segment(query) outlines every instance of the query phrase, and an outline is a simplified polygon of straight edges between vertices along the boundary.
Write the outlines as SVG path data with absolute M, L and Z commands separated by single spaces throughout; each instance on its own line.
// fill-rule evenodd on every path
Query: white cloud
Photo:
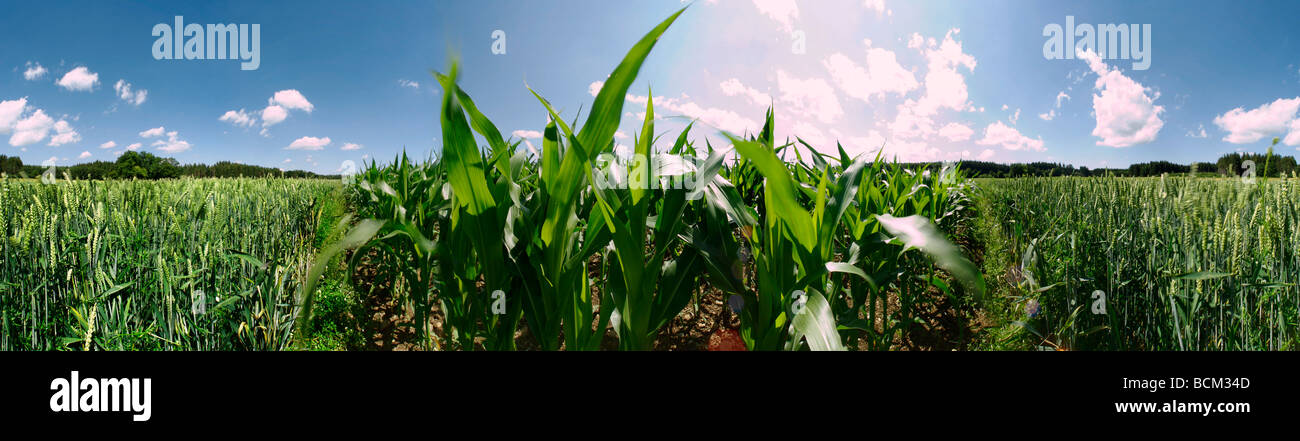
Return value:
M 597 96 L 603 86 L 604 81 L 597 81 L 590 83 L 588 90 L 589 94 L 594 97 Z
M 288 109 L 301 110 L 311 113 L 314 108 L 313 104 L 308 101 L 300 92 L 294 89 L 277 91 L 270 100 L 269 104 L 278 105 Z
M 799 14 L 798 7 L 794 0 L 753 0 L 755 7 L 763 14 L 774 20 L 781 25 L 780 29 L 787 33 L 793 32 L 793 26 L 794 20 L 798 18 Z
M 353 143 L 344 143 L 341 148 L 341 150 L 348 151 L 355 150 L 359 150 L 365 146 L 359 144 Z
M 968 101 L 968 91 L 963 75 L 957 71 L 957 67 L 964 67 L 969 71 L 973 71 L 977 63 L 974 57 L 963 52 L 962 44 L 953 38 L 961 31 L 954 28 L 947 32 L 942 43 L 936 43 L 932 37 L 927 43 L 928 47 L 922 51 L 928 60 L 925 80 L 925 93 L 916 103 L 916 114 L 928 116 L 943 108 L 959 111 L 974 108 Z
M 796 136 L 820 151 L 828 153 L 835 151 L 834 143 L 817 127 L 807 122 L 800 121 L 793 125 L 791 135 Z
M 1099 76 L 1095 83 L 1094 88 L 1102 93 L 1093 95 L 1093 105 L 1096 122 L 1092 135 L 1101 138 L 1096 144 L 1113 147 L 1126 147 L 1155 140 L 1163 124 L 1159 114 L 1164 111 L 1163 106 L 1154 105 L 1154 100 L 1159 98 L 1159 93 L 1155 92 L 1153 96 L 1148 95 L 1149 89 L 1121 73 L 1118 68 L 1110 69 L 1094 51 L 1080 51 L 1077 57 L 1086 61 L 1090 69 Z
M 925 44 L 924 37 L 917 33 L 913 33 L 909 38 L 907 45 L 908 48 L 913 49 L 919 49 Z
M 934 161 L 940 158 L 942 151 L 935 147 L 923 141 L 903 141 L 895 139 L 885 145 L 884 149 L 885 153 L 883 157 L 891 160 L 896 159 L 901 162 L 927 162 Z
M 630 137 L 626 133 L 620 130 L 617 130 L 614 135 L 616 139 L 627 139 Z
M 1282 141 L 1285 145 L 1292 146 L 1300 145 L 1300 119 L 1290 122 L 1289 132 Z M 1299 146 L 1296 150 L 1300 150 Z
M 150 138 L 162 136 L 166 132 L 163 126 L 158 127 L 139 132 L 139 136 L 143 138 Z
M 104 149 L 110 149 L 116 147 L 117 145 L 115 141 L 110 140 L 100 145 L 99 148 Z
M 846 138 L 839 136 L 837 131 L 833 131 L 836 136 L 843 138 L 840 141 L 846 152 L 851 156 L 857 156 L 865 153 L 874 152 L 882 148 L 887 143 L 884 137 L 878 130 L 870 130 L 867 136 L 851 136 Z M 838 154 L 838 152 L 833 153 Z
M 892 11 L 888 11 L 885 6 L 885 0 L 864 0 L 864 6 L 869 9 L 873 10 L 879 14 L 886 13 L 892 16 Z
M 309 150 L 314 151 L 324 149 L 325 146 L 329 145 L 331 141 L 329 137 L 320 138 L 308 136 L 304 136 L 293 141 L 286 149 L 291 150 Z
M 1208 134 L 1205 129 L 1203 124 L 1198 124 L 1198 128 L 1195 130 L 1189 130 L 1186 135 L 1187 137 L 1198 138 L 1207 138 Z
M 995 155 L 995 151 L 991 149 L 986 149 L 981 151 L 977 158 L 977 159 L 982 160 L 989 160 Z
M 53 146 L 57 146 L 79 142 L 81 139 L 80 135 L 64 120 L 60 120 L 52 126 L 56 134 L 55 134 L 48 145 Z
M 259 133 L 264 136 L 269 136 L 269 127 L 280 123 L 287 119 L 290 110 L 299 110 L 311 113 L 314 109 L 314 105 L 307 100 L 297 89 L 287 89 L 276 92 L 269 100 L 266 107 L 256 114 L 262 120 L 262 129 Z M 254 116 L 243 109 L 237 111 L 231 110 L 224 113 L 218 120 L 237 126 L 249 127 L 254 124 Z
M 901 96 L 919 87 L 913 73 L 900 65 L 894 52 L 879 48 L 870 48 L 868 44 L 864 67 L 860 66 L 849 56 L 836 52 L 823 61 L 823 66 L 827 69 L 837 86 L 849 96 L 869 103 L 873 96 L 885 97 L 889 92 Z
M 543 134 L 542 132 L 534 130 L 516 130 L 511 133 L 515 137 L 523 139 L 538 139 L 542 138 Z
M 31 115 L 16 122 L 12 129 L 13 133 L 9 141 L 10 145 L 17 147 L 36 143 L 45 139 L 51 129 L 54 125 L 54 120 L 47 115 L 40 109 L 36 109 Z
M 810 116 L 823 123 L 831 123 L 839 119 L 843 114 L 843 110 L 833 89 L 824 79 L 814 78 L 803 80 L 792 76 L 783 71 L 778 69 L 777 74 L 781 102 L 790 106 L 787 111 L 800 115 Z
M 81 66 L 73 69 L 65 74 L 56 84 L 70 91 L 91 91 L 94 86 L 98 84 L 98 74 L 91 72 L 85 67 Z
M 60 120 L 56 122 L 41 109 L 28 106 L 26 97 L 18 99 L 0 102 L 0 134 L 12 133 L 8 143 L 12 146 L 20 147 L 42 141 L 54 130 L 54 134 L 48 145 L 55 146 L 79 142 L 81 137 L 66 120 Z M 27 114 L 28 109 L 31 113 Z
M 1059 109 L 1062 105 L 1063 100 L 1069 100 L 1071 97 L 1063 91 L 1059 91 L 1055 99 L 1056 102 L 1055 106 Z
M 719 84 L 724 95 L 729 96 L 743 95 L 748 99 L 750 103 L 756 106 L 768 106 L 772 104 L 771 96 L 756 89 L 746 86 L 737 78 L 731 78 Z
M 1289 99 L 1281 98 L 1248 111 L 1240 107 L 1236 108 L 1216 117 L 1213 122 L 1228 134 L 1222 140 L 1235 144 L 1242 144 L 1255 142 L 1268 136 L 1278 135 L 1293 127 L 1292 123 L 1300 106 L 1300 96 Z M 1295 145 L 1300 142 L 1300 135 L 1296 136 L 1295 142 L 1286 145 Z M 1292 141 L 1292 135 L 1288 135 L 1287 139 Z
M 166 133 L 168 140 L 157 140 L 150 144 L 161 151 L 169 153 L 176 153 L 183 152 L 190 149 L 192 145 L 185 141 L 179 139 L 177 131 L 171 131 Z
M 224 113 L 219 119 L 219 121 L 231 123 L 236 126 L 251 127 L 255 122 L 254 117 L 250 116 L 244 109 L 239 109 L 238 111 L 230 110 Z
M 29 61 L 25 64 L 26 69 L 24 71 L 23 75 L 26 80 L 33 81 L 42 78 L 48 71 L 46 68 L 35 62 Z
M 678 113 L 689 118 L 698 119 L 703 123 L 737 135 L 747 132 L 754 132 L 762 128 L 754 120 L 744 117 L 730 110 L 710 107 L 704 107 L 694 102 L 683 99 L 655 96 L 654 101 L 657 116 L 662 116 L 665 111 Z M 644 105 L 648 97 L 628 94 L 626 98 L 628 102 Z M 644 119 L 644 112 L 639 112 L 637 118 Z
M 399 86 L 403 87 L 407 87 L 415 89 L 420 89 L 420 84 L 419 82 L 403 79 L 399 79 L 398 82 Z
M 135 151 L 139 149 L 142 145 L 141 143 L 133 143 L 127 146 L 126 145 L 126 150 L 133 151 Z
M 928 137 L 934 133 L 934 122 L 929 116 L 919 114 L 917 110 L 917 103 L 913 100 L 909 99 L 904 103 L 897 106 L 897 113 L 894 120 L 889 127 L 894 136 L 902 139 L 924 138 Z
M 1010 150 L 1023 150 L 1044 151 L 1045 150 L 1041 137 L 1037 139 L 1032 139 L 1023 135 L 1016 129 L 1006 125 L 1000 121 L 996 121 L 985 128 L 984 135 L 982 139 L 976 141 L 976 144 L 989 146 L 994 145 L 1000 145 L 1004 148 Z
M 1055 109 L 1053 109 L 1048 112 L 1039 114 L 1038 117 L 1046 121 L 1050 121 L 1054 119 L 1057 115 Z
M 1010 121 L 1012 125 L 1016 125 L 1020 116 L 1021 112 L 1021 109 L 1017 108 L 1015 112 L 1009 117 L 1009 121 Z
M 939 129 L 938 134 L 950 141 L 956 142 L 969 140 L 974 132 L 972 129 L 965 125 L 954 123 L 950 123 Z
M 26 108 L 27 102 L 26 96 L 20 99 L 14 100 L 0 101 L 0 134 L 9 133 L 21 116 Z
M 265 128 L 282 122 L 287 118 L 288 112 L 284 107 L 277 105 L 270 105 L 261 111 L 261 117 L 263 121 L 262 126 Z
M 114 85 L 114 89 L 119 97 L 121 99 L 136 106 L 138 106 L 146 100 L 148 92 L 147 90 L 141 89 L 133 91 L 131 84 L 119 79 Z
M 88 151 L 84 151 L 77 157 L 80 159 L 84 159 L 89 158 L 93 155 Z

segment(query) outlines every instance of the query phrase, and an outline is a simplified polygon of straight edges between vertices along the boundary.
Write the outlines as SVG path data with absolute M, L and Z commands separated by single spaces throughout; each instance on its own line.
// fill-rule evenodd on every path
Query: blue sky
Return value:
M 1300 14 L 1295 2 L 1095 2 L 831 0 L 697 0 L 660 41 L 629 94 L 620 142 L 637 130 L 648 87 L 653 87 L 660 130 L 674 130 L 690 119 L 700 120 L 698 137 L 717 139 L 717 130 L 757 130 L 768 104 L 775 104 L 779 137 L 795 135 L 830 151 L 837 139 L 854 153 L 879 149 L 905 160 L 982 159 L 1000 162 L 1053 161 L 1093 167 L 1120 167 L 1147 160 L 1208 161 L 1232 151 L 1263 151 L 1273 136 L 1285 139 L 1280 152 L 1293 155 L 1300 144 L 1300 30 L 1287 21 Z M 294 2 L 234 2 L 208 5 L 173 2 L 5 2 L 0 14 L 0 154 L 21 156 L 26 163 L 112 160 L 129 146 L 189 163 L 225 160 L 332 174 L 343 160 L 388 159 L 403 149 L 420 157 L 439 150 L 437 115 L 440 96 L 428 71 L 445 69 L 453 53 L 462 59 L 462 85 L 502 130 L 534 143 L 547 118 L 524 84 L 530 85 L 571 118 L 637 39 L 684 3 L 665 1 Z M 171 24 L 178 14 L 188 23 L 260 24 L 260 67 L 245 71 L 233 60 L 154 60 L 152 28 L 158 23 Z M 1151 24 L 1150 68 L 1135 71 L 1132 61 L 1084 54 L 1084 59 L 1044 59 L 1045 25 L 1065 25 L 1067 15 L 1079 24 Z M 505 32 L 505 54 L 492 53 L 495 30 Z

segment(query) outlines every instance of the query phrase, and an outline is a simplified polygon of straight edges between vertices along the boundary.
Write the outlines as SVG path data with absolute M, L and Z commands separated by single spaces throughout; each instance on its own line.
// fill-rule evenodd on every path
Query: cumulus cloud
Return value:
M 311 113 L 314 109 L 314 105 L 307 100 L 297 89 L 288 89 L 276 92 L 272 97 L 268 99 L 268 104 L 260 113 L 263 128 L 260 133 L 264 136 L 269 136 L 269 127 L 282 122 L 289 116 L 289 110 L 299 110 Z M 239 125 L 239 111 L 229 117 L 232 124 Z M 230 115 L 230 111 L 222 116 Z M 247 122 L 243 124 L 252 124 Z
M 300 92 L 294 89 L 277 91 L 270 100 L 270 104 L 275 104 L 288 109 L 298 110 L 302 110 L 309 113 L 313 112 L 314 106 Z
M 698 119 L 703 123 L 734 134 L 739 134 L 756 131 L 761 128 L 754 120 L 742 116 L 730 110 L 702 106 L 685 98 L 669 98 L 661 96 L 654 96 L 654 103 L 657 116 L 662 115 L 664 111 L 677 113 L 693 119 Z M 649 97 L 629 94 L 625 97 L 628 102 L 644 106 Z M 643 113 L 637 118 L 644 119 Z
M 991 149 L 986 149 L 981 151 L 977 158 L 977 159 L 982 160 L 989 160 L 995 155 L 995 151 Z
M 972 129 L 965 125 L 954 123 L 950 123 L 939 129 L 938 134 L 942 137 L 954 142 L 965 141 L 970 139 L 974 132 Z
M 117 146 L 117 142 L 110 140 L 100 145 L 99 148 L 104 149 L 109 149 L 113 148 Z
M 419 89 L 420 83 L 415 81 L 403 79 L 399 79 L 398 82 L 399 86 L 404 87 L 415 89 Z
M 114 89 L 120 99 L 136 106 L 138 106 L 146 101 L 148 91 L 143 89 L 133 90 L 132 85 L 124 80 L 120 79 L 114 84 Z
M 924 141 L 906 141 L 895 139 L 885 144 L 884 150 L 886 158 L 895 159 L 901 162 L 928 162 L 940 159 L 942 151 Z
M 1101 138 L 1096 144 L 1113 147 L 1126 147 L 1155 140 L 1164 123 L 1159 116 L 1164 110 L 1163 106 L 1154 105 L 1154 100 L 1159 98 L 1159 92 L 1149 95 L 1150 89 L 1122 74 L 1118 68 L 1109 68 L 1094 51 L 1079 51 L 1077 57 L 1086 61 L 1090 69 L 1099 76 L 1094 85 L 1094 89 L 1101 92 L 1093 95 L 1093 105 L 1096 122 L 1092 135 Z
M 928 42 L 928 46 L 923 52 L 927 60 L 927 73 L 924 79 L 925 85 L 925 93 L 917 103 L 917 113 L 924 115 L 931 115 L 943 108 L 959 111 L 972 107 L 968 102 L 968 92 L 964 77 L 957 69 L 964 66 L 969 72 L 974 70 L 977 63 L 974 57 L 963 52 L 962 44 L 953 37 L 961 32 L 954 28 L 947 32 L 942 43 L 936 43 L 932 37 Z
M 231 123 L 232 125 L 245 127 L 249 127 L 255 124 L 255 119 L 251 116 L 242 108 L 237 111 L 235 110 L 230 110 L 224 113 L 219 119 L 219 121 Z
M 1023 135 L 1016 129 L 1004 124 L 1000 121 L 996 121 L 985 128 L 984 135 L 982 139 L 976 141 L 976 144 L 988 146 L 999 145 L 1008 150 L 1023 150 L 1042 151 L 1046 150 L 1040 136 L 1038 139 L 1033 139 Z
M 1203 124 L 1198 124 L 1198 128 L 1195 130 L 1189 130 L 1186 135 L 1187 137 L 1198 138 L 1207 138 L 1208 134 L 1205 129 Z
M 89 158 L 93 155 L 88 151 L 84 151 L 77 157 L 80 159 L 84 159 Z
M 869 9 L 875 11 L 878 15 L 883 14 L 892 15 L 892 11 L 886 9 L 885 2 L 884 0 L 864 0 L 864 6 Z
M 603 86 L 604 81 L 596 81 L 589 84 L 588 90 L 589 94 L 594 97 L 598 95 Z
M 827 137 L 823 131 L 810 123 L 803 121 L 795 123 L 792 127 L 792 135 L 796 136 L 815 148 L 827 153 L 834 152 L 834 143 Z
M 362 145 L 354 143 L 344 143 L 341 148 L 341 150 L 346 151 L 358 150 L 364 147 Z
M 126 150 L 131 151 L 135 151 L 139 149 L 142 145 L 141 143 L 133 143 L 127 146 L 126 145 Z
M 166 132 L 167 138 L 166 140 L 160 139 L 153 142 L 151 146 L 161 151 L 168 153 L 179 153 L 190 149 L 193 145 L 183 140 L 179 139 L 177 131 Z
M 288 116 L 288 112 L 284 107 L 277 105 L 269 105 L 261 111 L 262 127 L 266 128 L 284 121 Z M 262 133 L 265 134 L 265 129 Z
M 23 73 L 24 79 L 31 81 L 40 80 L 49 71 L 37 62 L 28 61 L 25 65 L 25 69 Z
M 32 114 L 17 121 L 12 128 L 13 133 L 9 141 L 10 145 L 17 147 L 36 143 L 45 139 L 56 122 L 41 109 L 36 109 Z
M 799 14 L 798 7 L 794 0 L 753 0 L 753 3 L 760 13 L 767 16 L 775 21 L 781 26 L 778 28 L 787 33 L 793 32 L 793 28 L 794 20 L 798 18 Z
M 516 130 L 511 133 L 515 137 L 523 139 L 539 139 L 543 137 L 543 133 L 539 131 L 533 130 Z
M 150 129 L 140 132 L 138 135 L 143 138 L 149 138 L 158 137 L 164 135 L 165 131 L 164 126 L 154 128 Z
M 910 99 L 904 103 L 897 106 L 897 113 L 894 120 L 889 124 L 889 128 L 895 137 L 905 139 L 924 138 L 929 136 L 935 132 L 933 119 L 928 116 L 918 113 L 916 102 Z
M 1300 97 L 1287 99 L 1281 98 L 1248 111 L 1240 107 L 1236 108 L 1216 117 L 1213 121 L 1216 126 L 1229 133 L 1222 139 L 1230 143 L 1237 144 L 1254 143 L 1266 137 L 1280 134 L 1288 130 L 1292 132 L 1286 137 L 1289 145 L 1300 144 L 1300 136 L 1293 127 L 1297 112 L 1300 107 Z
M 53 146 L 57 146 L 79 142 L 81 139 L 80 135 L 64 120 L 59 120 L 53 127 L 55 134 L 48 145 Z
M 1300 119 L 1291 121 L 1288 134 L 1283 138 L 1281 142 L 1289 146 L 1295 146 L 1300 145 Z M 1300 150 L 1299 146 L 1296 150 Z
M 960 42 L 954 38 L 961 30 L 953 28 L 947 32 L 941 43 L 932 38 L 927 39 L 915 33 L 909 38 L 908 47 L 918 50 L 927 60 L 927 72 L 921 84 L 913 88 L 922 88 L 924 93 L 918 98 L 909 98 L 899 105 L 893 121 L 888 126 L 896 143 L 927 139 L 936 133 L 934 118 L 941 109 L 960 111 L 979 111 L 970 101 L 964 77 L 957 68 L 975 69 L 976 63 L 975 57 L 965 53 Z M 924 150 L 933 148 L 927 145 Z
M 900 65 L 894 52 L 879 48 L 871 48 L 869 42 L 865 58 L 865 67 L 859 65 L 850 57 L 838 52 L 831 55 L 823 61 L 823 65 L 827 70 L 836 84 L 846 95 L 870 103 L 872 96 L 885 97 L 888 93 L 903 95 L 919 87 L 913 73 Z
M 58 85 L 70 91 L 91 91 L 99 82 L 97 73 L 90 72 L 86 67 L 81 66 L 75 68 L 68 72 L 60 79 L 55 83 Z
M 758 106 L 768 106 L 772 104 L 772 100 L 770 95 L 753 88 L 745 85 L 737 78 L 731 78 L 719 84 L 724 95 L 729 96 L 735 96 L 740 95 L 746 97 L 751 104 Z
M 9 133 L 21 116 L 26 108 L 28 99 L 24 97 L 16 100 L 12 100 L 0 101 L 0 134 Z
M 56 146 L 78 142 L 82 138 L 65 119 L 56 121 L 42 110 L 28 105 L 27 97 L 14 100 L 0 101 L 0 134 L 10 134 L 9 145 L 19 147 L 43 141 L 54 130 L 54 134 L 48 145 Z
M 329 145 L 331 141 L 329 137 L 320 138 L 308 136 L 304 136 L 293 141 L 286 149 L 291 150 L 308 150 L 315 151 L 324 149 L 325 146 Z
M 810 116 L 823 123 L 831 123 L 839 119 L 843 114 L 843 110 L 833 89 L 825 80 L 820 78 L 800 79 L 778 69 L 777 76 L 781 102 L 789 106 L 789 111 L 795 114 Z

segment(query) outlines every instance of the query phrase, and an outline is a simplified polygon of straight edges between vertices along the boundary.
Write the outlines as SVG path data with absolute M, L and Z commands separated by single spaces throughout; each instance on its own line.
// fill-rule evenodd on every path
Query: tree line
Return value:
M 1077 167 L 1069 164 L 1042 162 L 1003 164 L 983 161 L 960 161 L 962 170 L 972 177 L 1002 177 L 1097 176 L 1147 177 L 1169 174 L 1188 174 L 1194 169 L 1198 175 L 1213 174 L 1224 176 L 1237 176 L 1246 171 L 1245 161 L 1253 161 L 1256 176 L 1278 177 L 1300 172 L 1300 168 L 1295 157 L 1254 153 L 1231 153 L 1221 156 L 1216 162 L 1195 162 L 1188 164 L 1180 164 L 1167 161 L 1155 161 L 1131 164 L 1128 168 L 1099 168 Z M 915 166 L 920 166 L 925 164 L 907 164 Z
M 105 161 L 97 161 L 67 166 L 55 166 L 55 176 L 62 177 L 65 172 L 74 179 L 89 180 L 122 179 L 162 179 L 184 177 L 207 178 L 263 177 L 268 176 L 290 178 L 338 178 L 338 175 L 320 175 L 312 172 L 299 170 L 282 171 L 274 168 L 223 161 L 212 164 L 193 164 L 181 165 L 175 158 L 160 157 L 147 152 L 126 151 L 113 162 Z M 0 155 L 0 171 L 11 177 L 25 176 L 33 179 L 45 172 L 49 167 L 37 165 L 24 165 L 21 158 Z
M 984 161 L 960 161 L 962 169 L 973 177 L 1119 176 L 1130 177 L 1143 177 L 1190 173 L 1194 167 L 1198 174 L 1218 174 L 1224 176 L 1238 176 L 1247 170 L 1246 161 L 1253 161 L 1256 176 L 1276 177 L 1300 172 L 1296 157 L 1253 153 L 1230 153 L 1222 156 L 1215 162 L 1196 162 L 1184 165 L 1165 161 L 1156 161 L 1133 164 L 1126 168 L 1091 168 L 1051 162 L 1039 162 L 1004 164 Z M 299 170 L 282 171 L 275 168 L 221 161 L 213 164 L 180 164 L 173 158 L 160 157 L 147 152 L 127 151 L 112 162 L 101 161 L 56 167 L 56 175 L 60 177 L 65 171 L 74 179 L 102 180 L 107 179 L 161 179 L 183 177 L 210 178 L 257 177 L 271 176 L 289 178 L 338 178 L 340 175 L 320 175 L 312 172 Z M 12 177 L 23 176 L 36 178 L 49 167 L 25 165 L 20 158 L 0 155 L 0 171 Z M 919 167 L 927 164 L 904 164 Z

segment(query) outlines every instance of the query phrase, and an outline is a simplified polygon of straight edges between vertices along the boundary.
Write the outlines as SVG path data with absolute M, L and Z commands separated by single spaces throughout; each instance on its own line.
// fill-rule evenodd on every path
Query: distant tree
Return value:
M 0 155 L 0 171 L 9 175 L 16 176 L 23 172 L 24 167 L 21 158 L 17 157 L 9 157 L 4 155 Z

